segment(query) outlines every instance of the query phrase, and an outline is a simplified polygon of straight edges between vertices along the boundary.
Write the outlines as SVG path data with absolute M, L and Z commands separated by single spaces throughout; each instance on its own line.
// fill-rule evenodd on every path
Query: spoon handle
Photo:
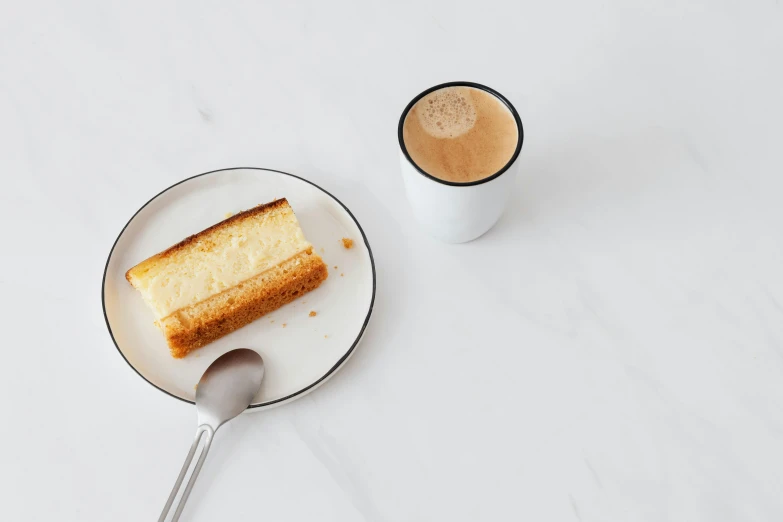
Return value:
M 176 482 L 159 518 L 157 522 L 164 522 L 168 514 L 178 492 L 181 486 L 187 471 L 191 463 L 202 436 L 206 434 L 205 442 L 189 480 L 181 497 L 171 522 L 177 522 L 180 516 L 209 450 L 214 434 L 213 428 L 207 424 L 203 424 L 197 428 L 195 437 Z

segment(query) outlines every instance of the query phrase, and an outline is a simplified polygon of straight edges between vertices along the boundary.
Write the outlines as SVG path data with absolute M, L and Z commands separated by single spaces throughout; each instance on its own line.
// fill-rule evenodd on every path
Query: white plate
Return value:
M 264 357 L 266 371 L 261 390 L 250 408 L 260 409 L 298 398 L 317 387 L 337 371 L 358 345 L 372 313 L 375 294 L 375 269 L 372 254 L 364 232 L 348 209 L 329 193 L 302 178 L 269 169 L 235 168 L 209 172 L 189 178 L 168 188 L 151 199 L 133 216 L 120 233 L 109 255 L 104 273 L 102 297 L 106 323 L 113 341 L 123 358 L 146 381 L 167 394 L 187 402 L 194 402 L 196 382 L 211 362 L 230 349 L 244 347 L 254 349 Z M 318 289 L 256 321 L 180 359 L 172 359 L 162 334 L 153 323 L 153 314 L 125 278 L 126 271 L 144 259 L 223 219 L 228 212 L 234 213 L 285 196 L 294 210 L 307 238 L 329 266 L 329 277 Z M 344 249 L 341 240 L 344 236 L 354 240 L 353 249 Z M 309 318 L 311 310 L 318 314 Z

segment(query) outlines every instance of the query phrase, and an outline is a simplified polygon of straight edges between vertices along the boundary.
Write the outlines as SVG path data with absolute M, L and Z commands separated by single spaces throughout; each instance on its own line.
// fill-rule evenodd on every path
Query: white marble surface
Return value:
M 3 240 L 0 258 L 3 328 L 0 520 L 155 521 L 196 428 L 193 409 L 159 393 L 128 369 L 108 338 L 100 305 L 100 281 L 108 250 L 125 221 L 148 197 L 186 176 L 225 166 L 265 166 L 306 176 L 334 193 L 356 213 L 375 250 L 379 281 L 375 315 L 361 348 L 336 378 L 307 398 L 264 414 L 243 417 L 222 429 L 186 512 L 187 520 L 361 521 L 510 520 L 603 521 L 783 521 L 783 153 L 783 6 L 778 2 L 578 2 L 92 2 L 3 2 L 0 6 L 0 218 Z M 407 100 L 431 84 L 464 78 L 493 86 L 515 102 L 526 127 L 522 169 L 509 211 L 488 235 L 468 245 L 446 246 L 423 236 L 407 209 L 397 165 L 396 121 Z

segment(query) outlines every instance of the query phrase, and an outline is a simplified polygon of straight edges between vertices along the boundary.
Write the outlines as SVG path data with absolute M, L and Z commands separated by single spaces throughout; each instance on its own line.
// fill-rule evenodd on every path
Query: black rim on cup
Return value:
M 493 180 L 499 177 L 511 167 L 520 154 L 524 138 L 523 126 L 519 115 L 510 101 L 497 91 L 481 84 L 463 81 L 456 81 L 436 85 L 420 93 L 406 106 L 400 118 L 398 126 L 398 139 L 401 150 L 408 162 L 422 175 L 440 184 L 463 187 L 479 185 Z M 464 87 L 469 87 L 485 91 L 498 99 L 508 108 L 515 120 L 518 131 L 518 141 L 514 153 L 509 161 L 498 171 L 492 175 L 472 182 L 457 182 L 447 181 L 433 176 L 422 169 L 413 161 L 405 145 L 403 137 L 403 126 L 409 112 L 417 102 L 425 96 L 440 89 L 459 86 Z

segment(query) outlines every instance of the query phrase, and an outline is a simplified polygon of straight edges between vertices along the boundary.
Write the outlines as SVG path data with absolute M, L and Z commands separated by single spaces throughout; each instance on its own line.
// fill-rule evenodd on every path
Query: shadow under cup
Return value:
M 508 195 L 512 190 L 517 168 L 516 161 L 521 151 L 524 135 L 521 119 L 512 104 L 500 93 L 483 85 L 470 82 L 449 82 L 432 87 L 419 94 L 405 108 L 400 118 L 398 128 L 398 138 L 400 149 L 400 165 L 407 196 L 415 217 L 420 224 L 435 238 L 452 243 L 461 243 L 473 240 L 485 233 L 496 223 L 504 210 Z M 403 127 L 409 113 L 419 100 L 431 93 L 448 87 L 466 87 L 481 90 L 493 96 L 507 108 L 515 120 L 518 131 L 518 140 L 512 157 L 500 170 L 486 177 L 470 182 L 456 182 L 443 180 L 426 172 L 413 161 L 406 147 L 403 137 Z

